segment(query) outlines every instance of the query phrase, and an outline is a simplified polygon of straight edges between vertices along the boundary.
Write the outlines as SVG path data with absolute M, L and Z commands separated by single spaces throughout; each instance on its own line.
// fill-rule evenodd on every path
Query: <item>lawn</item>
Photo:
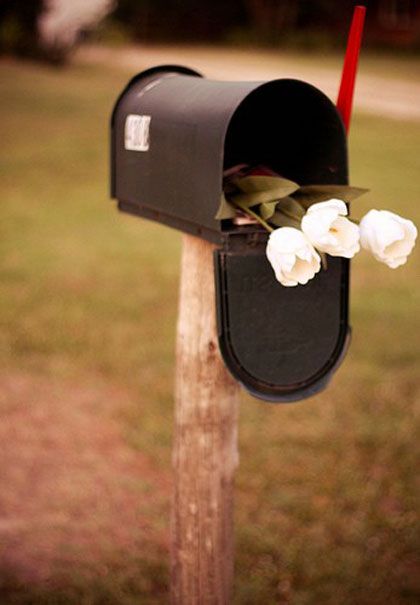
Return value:
M 91 375 L 128 394 L 124 405 L 116 405 L 112 413 L 128 447 L 145 455 L 158 473 L 169 474 L 172 424 L 172 387 L 180 234 L 161 226 L 118 213 L 108 198 L 108 121 L 113 101 L 130 75 L 119 70 L 78 64 L 63 71 L 3 61 L 0 82 L 1 253 L 0 344 L 2 374 L 22 374 L 48 383 L 81 384 Z M 236 486 L 236 564 L 235 601 L 238 605 L 292 603 L 296 605 L 413 605 L 419 600 L 415 471 L 419 450 L 416 426 L 420 388 L 418 369 L 420 320 L 419 253 L 415 252 L 406 267 L 393 271 L 361 254 L 352 265 L 352 311 L 353 341 L 345 362 L 327 392 L 293 406 L 271 406 L 243 396 L 240 420 L 240 463 Z M 100 560 L 87 576 L 77 566 L 47 582 L 22 582 L 11 569 L 0 571 L 3 604 L 92 604 L 167 603 L 168 557 L 165 546 L 146 552 L 116 551 L 104 576 Z M 393 209 L 420 224 L 420 124 L 355 115 L 350 140 L 351 183 L 371 188 L 371 192 L 352 205 L 355 216 L 372 207 Z M 162 507 L 150 508 L 147 521 L 151 538 L 167 532 L 168 497 L 164 493 Z M 132 476 L 141 496 L 145 478 Z M 97 406 L 96 415 L 110 413 Z M 0 413 L 8 414 L 7 401 Z

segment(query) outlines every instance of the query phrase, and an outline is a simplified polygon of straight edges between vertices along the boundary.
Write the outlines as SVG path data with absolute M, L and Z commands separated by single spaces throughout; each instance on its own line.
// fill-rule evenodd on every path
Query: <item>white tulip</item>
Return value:
M 320 257 L 306 237 L 300 230 L 290 227 L 283 227 L 273 231 L 270 235 L 267 245 L 266 252 L 268 258 L 274 270 L 277 279 L 283 286 L 295 286 L 299 284 L 306 284 L 320 270 L 321 264 Z
M 389 211 L 372 209 L 363 217 L 360 223 L 360 229 L 361 243 L 362 247 L 370 251 L 377 260 L 386 264 L 391 268 L 395 268 L 405 263 L 414 246 L 417 235 L 417 229 L 413 222 Z
M 313 204 L 308 209 L 302 220 L 301 224 L 302 230 L 315 248 L 320 251 L 335 256 L 351 258 L 360 250 L 359 237 L 359 227 L 346 218 L 348 213 L 346 203 L 339 199 L 331 199 L 327 201 Z

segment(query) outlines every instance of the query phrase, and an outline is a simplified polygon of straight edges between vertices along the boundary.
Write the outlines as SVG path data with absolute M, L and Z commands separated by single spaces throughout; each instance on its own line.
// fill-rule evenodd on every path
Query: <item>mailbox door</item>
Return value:
M 322 271 L 306 285 L 286 288 L 277 282 L 265 255 L 267 236 L 261 232 L 256 240 L 255 235 L 231 236 L 242 241 L 230 242 L 215 254 L 219 340 L 222 355 L 231 372 L 252 395 L 273 402 L 288 402 L 303 399 L 323 389 L 341 360 L 348 342 L 348 260 L 339 258 L 328 258 L 328 271 Z
M 314 394 L 324 388 L 342 359 L 349 339 L 348 314 L 349 279 L 349 260 L 329 257 L 327 270 L 322 270 L 305 286 L 284 287 L 276 279 L 265 253 L 268 233 L 260 227 L 235 228 L 226 222 L 224 247 L 215 254 L 219 339 L 222 354 L 233 375 L 255 396 L 274 402 L 295 401 Z M 331 101 L 317 89 L 305 83 L 294 80 L 281 80 L 268 83 L 251 92 L 238 107 L 230 122 L 225 141 L 225 169 L 241 163 L 266 165 L 279 174 L 300 184 L 347 184 L 347 156 L 345 131 L 340 117 Z

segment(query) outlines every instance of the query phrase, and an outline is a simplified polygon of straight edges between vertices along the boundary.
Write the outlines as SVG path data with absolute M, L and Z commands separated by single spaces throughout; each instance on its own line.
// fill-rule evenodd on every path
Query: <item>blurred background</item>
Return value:
M 162 604 L 168 602 L 168 524 L 171 472 L 170 461 L 173 411 L 172 393 L 180 234 L 160 225 L 118 213 L 108 194 L 108 123 L 113 103 L 130 76 L 158 63 L 181 63 L 219 79 L 301 78 L 315 84 L 335 101 L 353 2 L 325 0 L 236 0 L 232 2 L 180 0 L 33 0 L 0 1 L 0 181 L 1 185 L 0 294 L 0 603 L 5 604 Z M 362 253 L 352 262 L 352 346 L 329 390 L 303 403 L 276 407 L 243 396 L 239 429 L 241 461 L 236 482 L 236 551 L 235 604 L 415 605 L 420 600 L 417 499 L 415 473 L 419 457 L 419 253 L 416 249 L 405 267 L 393 271 Z M 372 190 L 352 206 L 353 215 L 359 217 L 371 207 L 392 209 L 420 224 L 420 7 L 415 0 L 370 0 L 349 144 L 351 183 Z

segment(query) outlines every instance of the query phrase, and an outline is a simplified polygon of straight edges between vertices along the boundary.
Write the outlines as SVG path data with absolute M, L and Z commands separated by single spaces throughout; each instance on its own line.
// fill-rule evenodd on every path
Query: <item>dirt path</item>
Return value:
M 130 561 L 143 559 L 160 549 L 166 550 L 166 529 L 156 529 L 157 524 L 166 527 L 169 479 L 164 470 L 155 468 L 152 461 L 141 453 L 129 447 L 121 434 L 121 426 L 115 419 L 115 412 L 124 409 L 131 396 L 99 379 L 88 378 L 77 383 L 16 373 L 0 375 L 0 459 L 0 586 L 6 576 L 27 586 L 53 584 L 58 576 L 84 574 L 102 575 L 107 573 L 107 566 L 130 565 Z
M 136 72 L 150 66 L 162 64 L 182 64 L 195 68 L 209 77 L 223 79 L 263 80 L 284 77 L 291 77 L 308 81 L 322 90 L 335 101 L 340 77 L 340 71 L 330 67 L 316 66 L 300 61 L 290 56 L 268 51 L 253 51 L 249 54 L 244 50 L 154 46 L 132 46 L 124 48 L 113 48 L 97 46 L 81 47 L 77 54 L 77 60 L 87 62 L 97 62 L 129 69 Z M 420 82 L 418 77 L 411 80 L 400 78 L 378 76 L 361 72 L 358 79 L 355 106 L 356 110 L 395 119 L 406 119 L 420 121 Z

